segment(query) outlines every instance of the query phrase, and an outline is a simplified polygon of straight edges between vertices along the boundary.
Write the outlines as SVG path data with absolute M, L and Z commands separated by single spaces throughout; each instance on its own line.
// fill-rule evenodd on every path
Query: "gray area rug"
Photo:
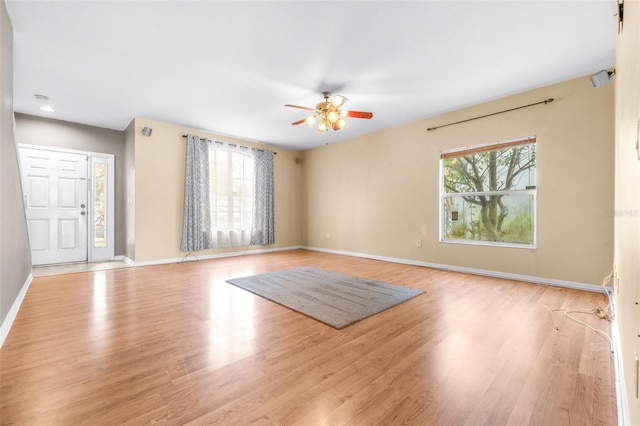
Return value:
M 304 267 L 293 269 L 227 280 L 229 283 L 315 319 L 336 329 L 340 329 L 406 301 L 420 294 L 418 290 L 312 267 Z

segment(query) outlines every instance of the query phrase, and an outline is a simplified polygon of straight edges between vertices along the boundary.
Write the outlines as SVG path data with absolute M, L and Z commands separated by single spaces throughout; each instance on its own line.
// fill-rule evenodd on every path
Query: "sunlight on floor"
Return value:
M 132 266 L 123 261 L 112 261 L 106 262 L 87 263 L 87 262 L 63 264 L 52 265 L 34 266 L 32 269 L 33 278 L 37 277 L 66 274 L 82 272 L 88 272 L 131 267 Z

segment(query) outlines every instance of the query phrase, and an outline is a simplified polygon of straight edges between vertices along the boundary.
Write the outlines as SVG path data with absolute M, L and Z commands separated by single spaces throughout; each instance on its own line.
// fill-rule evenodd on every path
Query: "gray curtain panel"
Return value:
M 181 251 L 189 252 L 203 250 L 211 248 L 210 239 L 211 232 L 210 207 L 209 148 L 211 140 L 202 140 L 198 137 L 193 135 L 187 135 L 187 145 L 184 207 L 183 230 L 181 245 Z
M 273 151 L 253 149 L 255 168 L 255 181 L 253 215 L 253 222 L 250 245 L 267 245 L 275 243 L 275 225 L 274 202 L 274 184 L 273 161 Z

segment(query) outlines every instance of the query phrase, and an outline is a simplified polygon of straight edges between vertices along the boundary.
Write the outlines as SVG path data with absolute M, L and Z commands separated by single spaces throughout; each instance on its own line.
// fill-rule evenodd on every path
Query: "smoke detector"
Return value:
M 45 95 L 39 94 L 35 94 L 34 97 L 43 104 L 40 107 L 41 110 L 47 112 L 55 112 L 55 111 L 47 102 L 49 99 L 49 97 Z

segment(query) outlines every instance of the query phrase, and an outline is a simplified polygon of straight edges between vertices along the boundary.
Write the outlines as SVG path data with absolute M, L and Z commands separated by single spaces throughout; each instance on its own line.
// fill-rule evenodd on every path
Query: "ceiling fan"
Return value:
M 369 119 L 373 118 L 373 113 L 369 112 L 342 110 L 340 108 L 348 99 L 341 95 L 333 95 L 328 91 L 323 92 L 324 100 L 317 104 L 315 108 L 308 107 L 289 104 L 284 105 L 288 107 L 296 108 L 314 112 L 313 114 L 305 118 L 292 123 L 292 125 L 297 125 L 305 123 L 310 127 L 314 125 L 318 119 L 317 130 L 322 134 L 331 128 L 335 131 L 343 129 L 347 124 L 343 117 L 347 117 Z

